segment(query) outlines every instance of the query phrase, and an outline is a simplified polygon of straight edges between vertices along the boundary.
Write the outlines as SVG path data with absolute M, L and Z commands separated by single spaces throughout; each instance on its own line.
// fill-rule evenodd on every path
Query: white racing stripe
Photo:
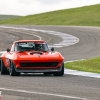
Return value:
M 76 99 L 83 100 L 87 100 L 87 98 L 83 98 L 70 96 L 64 95 L 55 94 L 47 93 L 39 92 L 35 92 L 23 90 L 12 89 L 0 88 L 1 91 L 5 90 L 3 91 L 9 91 L 16 92 L 25 93 L 36 94 L 48 96 L 52 96 L 65 98 Z
M 65 33 L 53 31 L 45 30 L 32 29 L 24 28 L 12 27 L 4 26 L 0 26 L 2 28 L 6 28 L 11 29 L 9 28 L 14 29 L 28 30 L 38 32 L 42 32 L 42 34 L 46 34 L 44 33 L 48 34 L 57 35 L 57 36 L 62 38 L 64 40 L 62 42 L 55 44 L 47 46 L 50 47 L 60 48 L 61 47 L 73 45 L 79 42 L 79 39 L 76 37 Z M 37 36 L 41 41 L 41 37 L 37 35 L 33 35 L 35 36 Z M 27 34 L 31 35 L 33 34 L 28 33 Z

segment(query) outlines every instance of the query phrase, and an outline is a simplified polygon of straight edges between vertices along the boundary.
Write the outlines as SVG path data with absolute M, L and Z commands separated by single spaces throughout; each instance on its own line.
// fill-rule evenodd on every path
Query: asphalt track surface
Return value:
M 19 77 L 12 77 L 9 75 L 0 75 L 0 91 L 2 91 L 1 98 L 1 100 L 81 100 L 79 99 L 86 100 L 84 99 L 90 100 L 88 99 L 96 100 L 100 100 L 100 79 L 84 77 L 80 76 L 76 76 L 70 75 L 67 74 L 62 77 L 55 77 L 51 75 L 44 76 L 43 74 L 21 74 L 21 76 Z M 38 29 L 48 30 L 66 33 L 78 37 L 80 41 L 76 44 L 74 45 L 61 48 L 56 48 L 55 51 L 58 51 L 64 56 L 65 60 L 65 61 L 83 59 L 87 59 L 100 56 L 100 28 L 98 27 L 92 27 L 64 26 L 16 26 L 18 27 L 22 27 Z M 8 29 L 0 28 L 0 51 L 3 51 L 10 47 L 11 43 L 15 40 L 28 39 L 38 39 L 37 37 L 26 34 L 23 33 L 32 33 L 41 36 L 42 38 L 43 39 L 49 43 L 47 44 L 53 44 L 62 41 L 62 39 L 53 35 L 49 35 L 47 34 L 43 35 L 40 33 L 28 31 L 17 30 L 17 31 L 13 29 Z

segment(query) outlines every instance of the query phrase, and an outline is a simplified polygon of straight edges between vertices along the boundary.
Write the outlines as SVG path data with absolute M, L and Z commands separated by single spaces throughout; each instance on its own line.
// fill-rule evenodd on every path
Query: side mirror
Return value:
M 8 47 L 7 52 L 10 52 L 10 49 Z
M 52 46 L 51 51 L 54 51 L 54 48 Z

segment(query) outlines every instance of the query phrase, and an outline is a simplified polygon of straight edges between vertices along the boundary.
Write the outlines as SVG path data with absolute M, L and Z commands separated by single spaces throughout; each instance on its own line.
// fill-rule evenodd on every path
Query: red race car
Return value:
M 20 41 L 17 41 L 13 42 L 13 43 L 10 49 L 6 49 L 8 50 L 4 52 L 1 57 L 1 75 L 5 74 L 9 74 L 9 72 L 11 76 L 19 76 L 21 72 L 22 73 L 36 73 L 53 74 L 55 76 L 63 76 L 64 74 L 64 63 L 63 61 L 64 59 L 59 52 L 54 52 L 54 48 L 51 48 L 51 53 L 49 50 L 47 45 L 45 41 L 39 40 L 24 40 Z

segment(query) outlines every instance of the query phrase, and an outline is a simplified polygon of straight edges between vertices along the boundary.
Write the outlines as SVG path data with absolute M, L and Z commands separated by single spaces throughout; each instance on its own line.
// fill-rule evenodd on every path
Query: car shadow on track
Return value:
M 1 71 L 0 73 L 0 77 L 1 76 L 5 77 L 3 76 L 10 77 L 8 76 L 13 77 L 66 77 L 66 74 L 65 74 L 62 76 L 54 76 L 53 74 L 49 74 L 37 73 L 21 73 L 20 76 L 10 76 L 9 74 L 1 75 Z M 67 75 L 67 77 L 69 76 L 71 75 Z
M 26 76 L 31 77 L 64 77 L 66 75 L 62 76 L 55 76 L 52 74 L 46 74 L 46 75 L 42 73 L 22 73 L 21 72 L 20 77 L 28 77 Z

